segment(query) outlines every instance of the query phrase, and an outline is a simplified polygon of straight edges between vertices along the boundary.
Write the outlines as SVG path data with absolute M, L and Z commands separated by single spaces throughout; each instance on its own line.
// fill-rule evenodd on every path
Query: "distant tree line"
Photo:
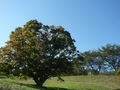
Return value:
M 98 50 L 92 50 L 86 51 L 82 53 L 81 52 L 81 56 L 83 56 L 84 60 L 85 61 L 81 63 L 79 60 L 79 57 L 75 59 L 77 59 L 77 64 L 76 62 L 75 67 L 76 73 L 81 74 L 96 74 L 94 75 L 101 74 L 115 74 L 115 73 L 120 67 L 120 45 L 115 44 L 111 45 L 113 44 L 108 44 L 105 46 L 101 46 L 103 47 L 96 49 Z M 77 65 L 80 64 L 82 65 Z

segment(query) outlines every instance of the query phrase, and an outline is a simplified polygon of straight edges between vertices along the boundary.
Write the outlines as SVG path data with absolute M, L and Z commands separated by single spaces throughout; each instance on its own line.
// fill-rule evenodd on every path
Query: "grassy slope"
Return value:
M 90 75 L 92 76 L 72 76 L 62 77 L 65 81 L 66 82 L 61 82 L 57 81 L 57 78 L 55 77 L 52 78 L 47 80 L 44 84 L 44 86 L 48 87 L 49 89 L 50 90 L 71 90 L 69 89 L 74 90 L 120 90 L 120 89 L 117 88 L 120 88 L 120 83 L 117 82 L 117 78 L 114 76 L 107 76 L 103 75 L 95 76 Z M 26 81 L 22 80 L 16 80 L 18 79 L 13 80 L 7 79 L 0 79 L 0 87 L 11 88 L 11 90 L 39 90 L 39 87 L 34 86 L 34 84 L 35 84 L 33 80 L 30 79 Z
M 114 90 L 119 88 L 119 83 L 118 83 L 116 78 L 114 77 L 116 76 L 106 76 L 101 75 L 97 76 L 73 76 L 63 77 L 63 78 L 65 81 L 65 83 L 61 83 L 56 81 L 55 83 L 55 79 L 56 78 L 51 79 L 54 81 L 53 83 L 49 83 L 51 82 L 50 80 L 46 81 L 45 85 L 48 86 L 52 86 L 50 87 L 55 86 L 69 88 L 73 89 L 82 90 L 111 90 L 115 89 Z

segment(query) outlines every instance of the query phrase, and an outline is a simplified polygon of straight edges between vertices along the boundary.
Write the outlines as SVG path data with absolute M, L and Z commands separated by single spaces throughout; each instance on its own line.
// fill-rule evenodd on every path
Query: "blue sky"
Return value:
M 120 39 L 119 41 L 120 33 L 120 0 L 0 0 L 0 31 L 1 29 L 0 38 L 0 47 L 5 45 L 5 42 L 10 39 L 9 38 L 10 33 L 15 30 L 16 27 L 21 26 L 21 27 L 28 21 L 34 19 L 36 19 L 46 25 L 53 25 L 57 26 L 60 25 L 64 27 L 65 29 L 71 33 L 72 38 L 76 40 L 75 44 L 78 50 L 82 52 L 89 50 L 92 50 L 100 48 L 102 46 L 104 46 L 109 43 L 112 44 L 120 44 Z

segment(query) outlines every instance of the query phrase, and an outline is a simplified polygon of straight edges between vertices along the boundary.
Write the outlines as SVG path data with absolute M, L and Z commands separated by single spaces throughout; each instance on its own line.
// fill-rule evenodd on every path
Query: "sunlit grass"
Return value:
M 120 88 L 119 85 L 119 84 L 115 76 L 103 76 L 105 75 L 94 76 L 90 75 L 92 76 L 70 76 L 64 77 L 62 78 L 66 81 L 61 83 L 56 81 L 56 78 L 51 78 L 51 80 L 47 80 L 45 84 L 43 85 L 50 87 L 54 86 L 68 88 L 68 89 L 83 90 L 111 90 L 115 89 L 113 90 Z M 53 81 L 55 82 L 52 82 Z
M 57 78 L 56 77 L 52 77 L 52 78 L 47 80 L 44 84 L 44 86 L 48 88 L 49 89 L 44 89 L 47 90 L 120 90 L 120 84 L 117 79 L 116 76 L 110 76 L 100 75 L 96 76 L 90 75 L 92 76 L 69 76 L 61 77 L 66 81 L 64 82 L 57 81 Z M 22 80 L 16 79 L 12 80 L 8 78 L 4 78 L 2 79 L 1 77 L 0 82 L 0 87 L 5 88 L 10 88 L 7 90 L 40 90 L 39 87 L 36 87 L 34 81 L 31 79 L 26 80 Z
M 23 85 L 21 85 L 14 82 L 16 81 L 13 82 L 5 80 L 0 80 L 0 90 L 37 90 L 39 89 L 34 89 L 30 87 Z

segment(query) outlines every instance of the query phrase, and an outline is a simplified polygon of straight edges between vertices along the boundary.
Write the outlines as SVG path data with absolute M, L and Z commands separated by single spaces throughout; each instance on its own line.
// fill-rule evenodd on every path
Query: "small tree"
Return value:
M 70 33 L 60 26 L 56 27 L 57 26 L 52 26 L 44 25 L 36 20 L 29 20 L 23 27 L 19 27 L 14 30 L 16 31 L 12 31 L 10 36 L 10 40 L 8 42 L 7 40 L 7 45 L 4 47 L 3 48 L 1 52 L 2 58 L 5 62 L 9 63 L 9 64 L 11 67 L 7 69 L 12 72 L 14 75 L 18 75 L 22 73 L 24 75 L 26 75 L 33 78 L 35 82 L 38 86 L 42 86 L 45 81 L 50 77 L 54 75 L 61 75 L 59 74 L 64 73 L 68 74 L 72 73 L 73 67 L 73 63 L 72 65 L 73 59 L 73 58 L 76 54 L 76 48 L 74 44 L 75 40 L 71 38 L 71 37 Z

